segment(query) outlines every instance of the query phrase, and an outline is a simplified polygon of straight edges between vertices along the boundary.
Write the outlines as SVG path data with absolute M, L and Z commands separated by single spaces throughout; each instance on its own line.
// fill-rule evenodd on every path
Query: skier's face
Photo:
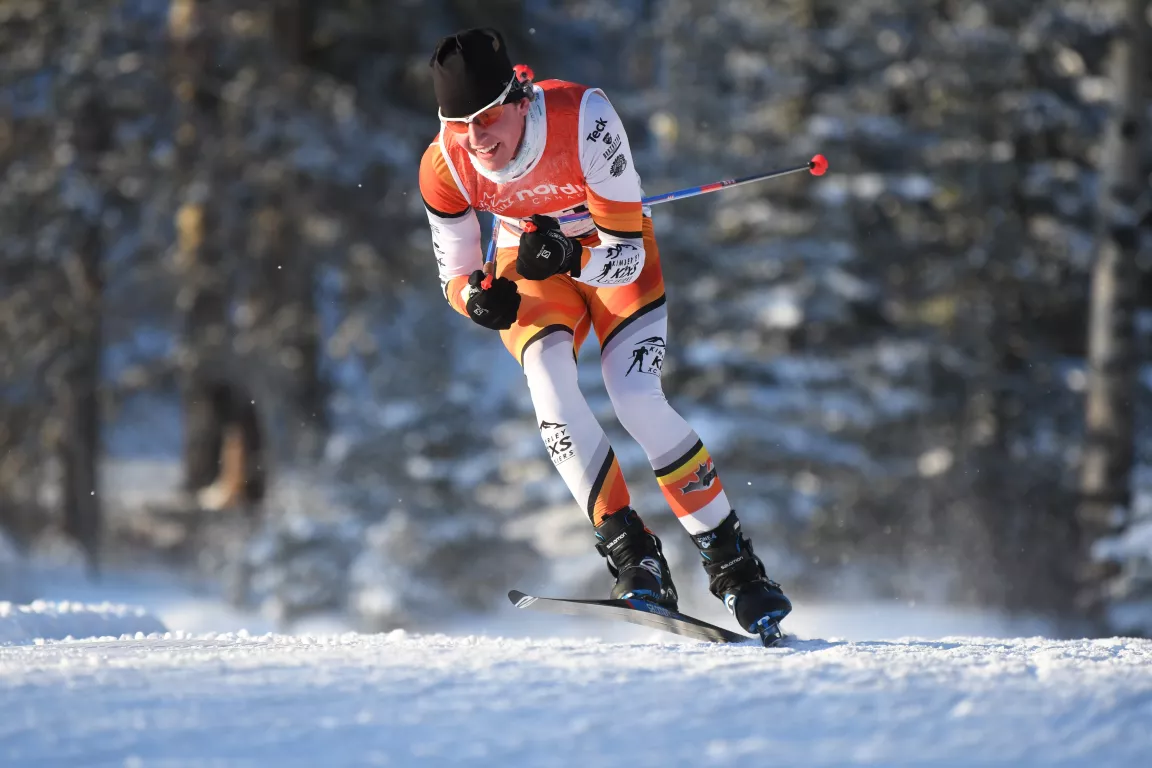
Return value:
M 505 104 L 497 120 L 483 126 L 477 121 L 469 123 L 467 133 L 459 134 L 455 133 L 451 134 L 460 145 L 484 168 L 491 171 L 499 171 L 508 165 L 516 155 L 524 132 L 525 120 L 530 104 L 526 98 L 512 104 Z

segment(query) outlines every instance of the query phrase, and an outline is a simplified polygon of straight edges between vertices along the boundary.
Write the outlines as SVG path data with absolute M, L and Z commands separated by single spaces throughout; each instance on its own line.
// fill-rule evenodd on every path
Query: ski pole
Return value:
M 821 154 L 817 154 L 809 161 L 803 165 L 742 177 L 720 181 L 643 198 L 640 202 L 644 205 L 654 205 L 675 200 L 683 199 L 732 187 L 807 171 L 815 176 L 823 176 L 828 169 L 828 160 Z M 493 230 L 493 238 L 485 258 L 486 286 L 490 284 L 494 270 L 495 238 L 500 220 L 496 217 Z M 575 213 L 557 218 L 560 224 L 583 220 L 591 215 L 587 213 Z
M 683 199 L 732 187 L 807 171 L 816 176 L 822 176 L 828 169 L 828 162 L 824 156 L 818 154 L 804 165 L 721 181 L 643 198 L 641 202 L 645 205 L 654 205 L 675 200 Z M 565 215 L 557 220 L 561 223 L 566 223 L 589 217 L 587 213 Z
M 495 259 L 496 245 L 500 224 L 500 218 L 493 213 L 493 223 L 490 241 L 486 253 L 483 268 L 485 276 L 481 283 L 482 290 L 486 290 L 490 288 L 495 278 L 495 271 L 496 263 Z

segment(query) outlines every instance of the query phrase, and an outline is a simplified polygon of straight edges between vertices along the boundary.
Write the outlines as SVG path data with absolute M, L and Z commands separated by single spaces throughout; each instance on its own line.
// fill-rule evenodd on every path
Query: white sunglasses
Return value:
M 491 120 L 483 121 L 477 120 L 486 112 L 498 106 L 502 106 L 504 101 L 515 85 L 519 82 L 517 78 L 513 77 L 499 96 L 495 99 L 469 116 L 458 118 L 446 118 L 438 108 L 438 117 L 442 123 L 464 123 L 464 129 L 454 126 L 450 129 L 456 132 L 463 133 L 467 131 L 467 125 L 473 122 L 479 122 L 480 127 L 485 127 L 498 119 L 499 115 L 494 115 Z

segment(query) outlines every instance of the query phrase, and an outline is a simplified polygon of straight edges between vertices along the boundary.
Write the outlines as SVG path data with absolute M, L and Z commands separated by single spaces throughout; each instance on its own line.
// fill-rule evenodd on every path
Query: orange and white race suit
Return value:
M 731 509 L 711 456 L 695 432 L 667 402 L 659 382 L 667 347 L 667 318 L 660 260 L 650 215 L 641 202 L 643 194 L 623 124 L 602 90 L 553 79 L 535 85 L 521 146 L 508 167 L 496 173 L 482 168 L 444 130 L 425 152 L 420 165 L 420 188 L 430 223 L 442 287 L 449 304 L 464 315 L 468 275 L 482 266 L 481 235 L 476 211 L 492 212 L 502 220 L 497 241 L 496 274 L 514 281 L 522 298 L 515 325 L 499 333 L 508 351 L 523 365 L 543 439 L 555 466 L 594 524 L 631 503 L 615 453 L 577 385 L 575 354 L 592 329 L 601 347 L 603 380 L 620 422 L 644 449 L 670 506 L 690 534 L 711 530 L 722 522 Z M 537 213 L 554 217 L 587 212 L 588 217 L 561 225 L 564 233 L 582 242 L 580 278 L 561 273 L 540 281 L 524 280 L 515 269 L 522 221 Z

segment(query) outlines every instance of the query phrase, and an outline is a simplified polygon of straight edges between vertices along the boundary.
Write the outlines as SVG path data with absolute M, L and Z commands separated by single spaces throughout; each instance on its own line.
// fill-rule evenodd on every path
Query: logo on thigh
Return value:
M 575 456 L 574 444 L 568 432 L 567 424 L 545 421 L 541 421 L 539 427 L 541 435 L 548 450 L 550 459 L 556 467 Z
M 664 339 L 659 336 L 652 336 L 637 342 L 633 348 L 629 366 L 625 375 L 630 375 L 633 371 L 657 376 L 661 374 L 666 345 Z

